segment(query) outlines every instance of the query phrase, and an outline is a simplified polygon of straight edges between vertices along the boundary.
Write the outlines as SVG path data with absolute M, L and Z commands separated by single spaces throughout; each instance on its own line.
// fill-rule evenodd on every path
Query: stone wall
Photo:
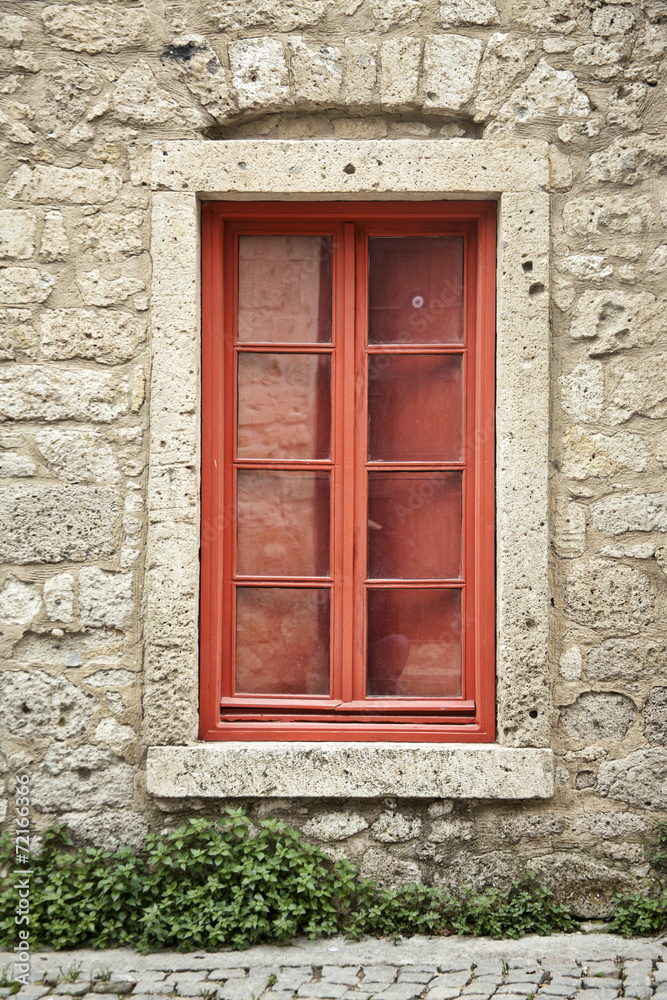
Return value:
M 7 793 L 19 768 L 31 773 L 36 824 L 65 819 L 83 840 L 112 844 L 236 803 L 155 800 L 145 792 L 142 741 L 142 591 L 146 513 L 148 318 L 151 302 L 149 143 L 163 139 L 428 138 L 542 139 L 551 144 L 552 265 L 551 688 L 557 722 L 550 742 L 557 756 L 557 795 L 542 803 L 256 800 L 247 803 L 252 817 L 279 814 L 335 855 L 351 857 L 365 874 L 385 882 L 420 879 L 439 884 L 499 882 L 529 865 L 588 916 L 605 915 L 613 891 L 632 889 L 647 872 L 643 848 L 656 821 L 667 814 L 667 542 L 667 377 L 666 106 L 667 2 L 648 0 L 607 4 L 592 0 L 397 0 L 153 0 L 41 3 L 5 3 L 0 14 L 0 361 L 0 576 L 2 765 Z

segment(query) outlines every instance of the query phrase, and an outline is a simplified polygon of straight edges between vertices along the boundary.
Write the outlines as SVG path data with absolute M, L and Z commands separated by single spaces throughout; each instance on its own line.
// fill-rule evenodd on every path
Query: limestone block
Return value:
M 112 168 L 94 169 L 79 167 L 64 168 L 48 165 L 37 165 L 32 167 L 22 164 L 11 176 L 5 187 L 5 194 L 10 198 L 34 203 L 53 202 L 62 202 L 70 204 L 102 204 L 112 201 L 118 196 L 122 183 L 121 177 Z
M 565 34 L 570 34 L 576 27 L 576 19 L 578 11 L 577 0 L 518 0 L 513 6 L 513 16 L 518 24 L 530 30 L 542 29 L 547 31 Z
M 562 833 L 565 826 L 564 820 L 560 817 L 531 813 L 518 817 L 509 819 L 502 822 L 502 831 L 506 839 L 511 842 L 516 843 L 525 838 L 532 840 L 540 838 L 551 837 Z M 514 972 L 510 975 L 520 977 L 526 973 Z M 512 978 L 508 977 L 507 983 L 513 982 Z
M 584 421 L 597 421 L 601 416 L 604 399 L 604 371 L 602 363 L 598 361 L 583 361 L 569 373 L 559 376 L 561 405 L 564 411 L 574 418 Z
M 661 244 L 649 257 L 646 264 L 646 270 L 649 274 L 653 274 L 662 278 L 667 270 L 667 244 Z
M 32 583 L 23 581 L 11 575 L 5 581 L 0 591 L 0 621 L 6 624 L 15 624 L 24 625 L 29 623 L 42 609 L 42 600 L 38 586 Z
M 299 103 L 303 102 L 318 105 L 325 105 L 337 102 L 341 92 L 343 72 L 343 56 L 340 48 L 330 45 L 324 45 L 318 48 L 306 45 L 300 37 L 290 39 L 288 45 L 290 56 L 290 68 L 293 85 L 294 99 Z
M 560 708 L 560 720 L 569 736 L 595 744 L 601 740 L 623 740 L 637 715 L 636 707 L 633 701 L 626 696 L 615 692 L 584 692 L 571 704 Z
M 29 303 L 40 303 L 46 301 L 52 292 L 55 280 L 51 274 L 33 268 L 8 266 L 0 269 L 0 305 L 13 305 L 20 306 Z
M 34 252 L 34 239 L 36 223 L 36 213 L 30 210 L 6 209 L 0 211 L 0 258 L 30 259 Z
M 507 33 L 498 32 L 491 35 L 486 47 L 480 68 L 479 79 L 475 103 L 475 121 L 484 121 L 500 108 L 508 96 L 508 92 L 519 76 L 525 72 L 527 66 L 531 65 L 536 48 L 536 40 L 529 38 L 513 38 Z
M 134 795 L 134 768 L 118 759 L 112 752 L 91 746 L 81 746 L 74 750 L 57 743 L 49 749 L 43 762 L 32 776 L 31 789 L 32 804 L 39 812 L 62 812 L 75 803 L 82 810 L 97 810 L 112 806 L 125 806 L 131 803 Z
M 143 7 L 97 4 L 84 5 L 80 4 L 70 5 L 54 4 L 44 8 L 41 15 L 45 30 L 60 48 L 93 54 L 100 53 L 116 53 L 139 46 L 151 39 L 152 29 L 147 14 Z
M 93 566 L 86 566 L 79 571 L 79 592 L 80 618 L 84 625 L 94 627 L 106 626 L 123 630 L 126 626 L 133 609 L 133 572 L 121 573 L 108 572 Z
M 575 425 L 566 432 L 562 440 L 563 454 L 561 468 L 565 475 L 580 481 L 589 477 L 607 477 L 622 469 L 628 469 L 638 472 L 644 471 L 648 465 L 649 453 L 641 436 L 624 432 L 617 433 L 612 436 L 595 433 L 588 433 L 580 427 Z
M 631 31 L 635 23 L 635 16 L 628 7 L 613 5 L 607 5 L 594 11 L 591 23 L 591 29 L 595 35 L 610 36 L 626 34 Z
M 12 648 L 11 662 L 22 665 L 61 668 L 76 668 L 85 665 L 89 667 L 114 667 L 122 662 L 125 648 L 123 635 L 116 630 L 90 630 L 86 633 L 59 636 L 28 633 Z M 127 674 L 131 678 L 123 683 L 130 683 L 135 676 L 128 671 L 99 670 L 101 674 L 115 673 Z M 109 685 L 114 686 L 111 679 Z M 90 683 L 89 677 L 85 683 Z
M 44 420 L 48 421 L 70 419 L 106 423 L 130 412 L 132 403 L 131 394 L 133 389 L 130 378 L 126 374 L 102 372 L 87 370 L 68 371 L 35 365 L 17 365 L 0 370 L 0 419 L 29 420 Z
M 381 33 L 392 29 L 416 21 L 422 16 L 424 9 L 422 0 L 373 0 L 371 10 L 375 26 Z
M 621 234 L 626 237 L 643 233 L 651 230 L 659 224 L 658 216 L 648 198 L 623 194 L 612 196 L 597 196 L 574 198 L 568 201 L 563 210 L 563 226 L 566 233 L 575 236 L 587 236 Z
M 667 491 L 650 494 L 626 494 L 603 499 L 591 505 L 591 514 L 593 523 L 598 530 L 615 535 L 622 534 L 628 531 L 667 531 Z
M 372 835 L 375 840 L 385 843 L 397 843 L 412 840 L 420 836 L 421 828 L 421 820 L 417 818 L 410 820 L 399 813 L 383 812 L 372 827 Z
M 473 823 L 467 820 L 455 819 L 437 819 L 431 823 L 430 829 L 428 835 L 428 839 L 435 843 L 444 843 L 462 841 L 466 842 L 472 839 L 474 831 Z
M 605 641 L 589 653 L 586 662 L 586 674 L 591 681 L 606 681 L 621 678 L 631 681 L 655 674 L 667 675 L 667 646 L 648 638 L 635 639 L 629 638 L 613 638 Z
M 573 254 L 561 259 L 559 263 L 561 268 L 574 278 L 588 283 L 602 280 L 610 277 L 613 273 L 613 266 L 603 254 Z
M 204 36 L 195 34 L 184 34 L 175 38 L 162 54 L 162 62 L 174 68 L 190 92 L 211 115 L 219 121 L 225 120 L 236 108 L 231 95 L 226 72 L 216 52 Z
M 556 506 L 555 518 L 553 526 L 553 538 L 552 543 L 557 555 L 563 558 L 572 558 L 582 555 L 585 549 L 586 522 L 585 509 L 582 505 L 570 502 L 566 500 L 560 500 Z
M 346 39 L 345 44 L 346 65 L 345 70 L 345 99 L 347 105 L 359 105 L 364 106 L 371 102 L 376 90 L 377 80 L 377 68 L 378 46 L 373 42 L 355 38 L 356 39 Z M 343 136 L 349 138 L 357 138 L 357 136 Z
M 121 753 L 137 740 L 137 734 L 131 726 L 118 723 L 114 718 L 110 717 L 103 718 L 96 728 L 94 736 L 95 741 L 104 746 L 107 746 L 117 753 Z
M 57 562 L 64 560 L 81 561 L 87 559 L 112 557 L 116 550 L 118 499 L 116 492 L 109 488 L 36 484 L 30 486 L 17 483 L 0 487 L 0 562 L 18 563 Z
M 73 483 L 112 484 L 117 482 L 119 478 L 118 467 L 111 446 L 103 440 L 97 430 L 81 430 L 53 428 L 43 428 L 35 435 L 35 443 L 41 455 L 52 470 L 63 479 Z
M 138 676 L 127 670 L 119 669 L 113 669 L 109 670 L 99 670 L 92 674 L 85 677 L 84 683 L 95 688 L 120 687 L 125 687 L 134 683 Z M 114 635 L 110 631 L 108 635 Z
M 335 0 L 258 0 L 250 4 L 245 0 L 215 0 L 207 4 L 205 11 L 209 21 L 221 31 L 235 31 L 266 26 L 277 32 L 288 32 L 316 24 L 335 4 Z M 346 13 L 352 13 L 359 3 L 348 3 Z M 336 8 L 340 10 L 340 3 Z
M 574 340 L 585 339 L 591 341 L 588 352 L 591 356 L 613 353 L 621 349 L 650 345 L 667 331 L 667 303 L 648 292 L 629 292 L 618 290 L 604 291 L 585 291 L 577 302 L 570 327 L 570 335 Z
M 74 619 L 74 576 L 70 573 L 62 573 L 49 578 L 45 583 L 43 591 L 47 617 L 51 621 L 57 621 L 65 623 L 72 623 Z
M 499 15 L 495 5 L 489 0 L 441 0 L 439 14 L 442 23 L 445 27 L 464 25 L 491 25 L 499 23 Z
M 37 341 L 37 335 L 30 323 L 32 316 L 30 309 L 10 308 L 0 308 L 0 361 L 15 360 L 21 353 L 34 357 Z
M 653 356 L 648 364 L 645 358 L 639 363 L 625 362 L 614 366 L 613 375 L 608 384 L 609 403 L 605 416 L 610 423 L 619 424 L 638 414 L 650 418 L 661 418 L 667 416 L 667 354 Z
M 564 612 L 579 624 L 633 634 L 639 632 L 654 619 L 654 597 L 651 591 L 649 578 L 643 573 L 624 565 L 610 565 L 602 560 L 594 560 L 589 564 L 583 563 L 576 566 L 570 573 L 566 582 L 564 602 Z
M 124 845 L 129 845 L 138 849 L 142 847 L 144 838 L 148 832 L 148 825 L 143 815 L 139 812 L 127 809 L 120 810 L 104 808 L 104 822 L 100 822 L 100 811 L 66 812 L 59 818 L 75 836 L 77 843 L 83 843 L 113 851 Z
M 595 41 L 579 45 L 574 51 L 572 56 L 576 63 L 591 66 L 618 66 L 625 53 L 625 46 L 621 43 L 606 43 Z
M 23 39 L 23 31 L 27 30 L 29 23 L 25 17 L 11 14 L 2 14 L 0 17 L 0 45 L 4 47 L 10 47 L 21 46 Z
M 6 730 L 10 735 L 24 739 L 57 741 L 82 737 L 93 721 L 96 704 L 94 697 L 73 684 L 65 677 L 53 677 L 43 671 L 5 670 L 0 676 L 0 710 Z
M 382 103 L 388 106 L 398 106 L 415 102 L 417 98 L 421 59 L 422 42 L 418 37 L 403 36 L 382 41 L 380 52 L 381 69 L 380 78 L 380 94 Z
M 396 887 L 408 883 L 418 883 L 422 881 L 422 874 L 419 865 L 411 861 L 403 861 L 376 848 L 369 848 L 364 855 L 359 870 L 360 875 L 364 878 L 370 879 L 383 887 Z
M 667 744 L 667 686 L 655 686 L 651 690 L 646 701 L 643 712 L 644 724 L 644 737 L 650 743 Z
M 331 812 L 310 820 L 300 829 L 306 837 L 311 837 L 318 840 L 328 842 L 345 840 L 368 828 L 368 823 L 360 814 L 347 811 L 343 812 Z
M 582 657 L 580 648 L 577 646 L 572 646 L 564 651 L 559 660 L 559 673 L 562 678 L 566 680 L 576 680 L 580 679 L 582 671 Z
M 496 121 L 491 123 L 485 131 L 485 137 L 507 132 L 519 124 L 524 125 L 557 118 L 586 118 L 591 112 L 590 102 L 586 94 L 579 88 L 577 79 L 570 70 L 555 70 L 545 59 L 541 59 L 526 81 L 516 89 L 499 110 Z
M 61 213 L 57 211 L 46 212 L 45 222 L 40 245 L 40 259 L 50 262 L 65 259 L 69 252 L 69 242 L 63 221 Z
M 37 469 L 33 461 L 27 456 L 12 452 L 2 452 L 0 455 L 0 477 L 6 478 L 19 477 L 33 477 L 36 473 Z
M 628 812 L 618 812 L 602 811 L 604 812 L 586 813 L 575 818 L 571 827 L 572 834 L 576 837 L 590 838 L 597 842 L 616 837 L 625 837 L 642 834 L 646 831 L 646 823 L 642 817 Z
M 114 305 L 125 301 L 128 297 L 145 288 L 146 284 L 144 279 L 129 273 L 122 273 L 115 277 L 107 277 L 98 270 L 83 272 L 77 275 L 76 282 L 80 290 L 84 303 L 90 306 L 105 306 Z
M 280 107 L 290 103 L 288 72 L 284 49 L 281 42 L 271 37 L 261 37 L 236 41 L 229 45 L 229 55 L 233 85 L 237 93 L 240 109 Z
M 439 36 L 427 36 L 424 48 L 423 73 L 423 89 L 425 93 L 424 108 L 455 111 L 459 110 L 469 101 L 473 94 L 483 47 L 482 40 L 451 34 Z
M 624 802 L 634 807 L 654 811 L 664 811 L 667 805 L 667 748 L 659 748 L 655 747 L 636 751 L 620 759 L 601 763 L 599 770 L 597 791 L 600 795 Z
M 93 359 L 104 364 L 119 364 L 137 355 L 139 345 L 146 337 L 146 322 L 142 319 L 127 312 L 78 308 L 43 310 L 40 317 L 41 349 L 46 357 L 55 360 L 68 360 L 74 358 Z
M 178 102 L 159 86 L 150 66 L 146 62 L 138 61 L 131 66 L 118 78 L 111 95 L 111 107 L 120 121 L 135 123 L 141 125 L 152 125 L 165 124 L 182 120 L 181 107 Z
M 591 155 L 591 164 L 587 176 L 589 180 L 631 185 L 655 176 L 667 166 L 667 139 L 642 132 L 637 135 L 629 136 L 619 136 L 607 148 Z

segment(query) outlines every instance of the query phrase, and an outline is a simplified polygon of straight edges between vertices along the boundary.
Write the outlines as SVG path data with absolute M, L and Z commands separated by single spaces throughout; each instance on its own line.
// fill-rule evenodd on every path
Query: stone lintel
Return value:
M 221 798 L 234 797 L 375 798 L 389 795 L 405 798 L 512 799 L 550 798 L 554 792 L 553 754 L 550 749 L 516 748 L 476 744 L 354 743 L 266 742 L 253 743 L 229 742 L 180 747 L 150 746 L 147 761 L 147 789 L 154 796 L 169 798 Z

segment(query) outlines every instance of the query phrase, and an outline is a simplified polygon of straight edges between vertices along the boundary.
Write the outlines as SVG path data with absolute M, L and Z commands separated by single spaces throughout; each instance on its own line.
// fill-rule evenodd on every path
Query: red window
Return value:
M 494 733 L 494 317 L 495 203 L 217 203 L 203 206 L 201 733 L 207 739 L 492 740 Z

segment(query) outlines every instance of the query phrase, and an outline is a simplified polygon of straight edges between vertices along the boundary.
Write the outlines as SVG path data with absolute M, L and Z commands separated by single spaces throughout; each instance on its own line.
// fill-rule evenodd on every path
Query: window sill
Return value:
M 514 799 L 549 798 L 554 794 L 553 751 L 540 748 L 509 748 L 496 745 L 361 743 L 264 742 L 255 744 L 228 742 L 193 746 L 150 746 L 147 763 L 147 790 L 152 795 L 165 798 L 292 797 L 317 798 L 372 798 L 392 796 L 405 798 Z

